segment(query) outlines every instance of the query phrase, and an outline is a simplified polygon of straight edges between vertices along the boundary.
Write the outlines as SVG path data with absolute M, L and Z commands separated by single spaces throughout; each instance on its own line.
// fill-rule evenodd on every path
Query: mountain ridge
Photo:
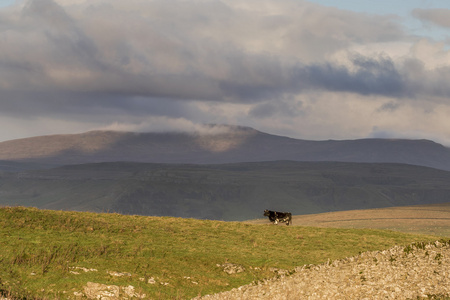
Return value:
M 55 135 L 48 135 L 0 142 L 0 160 L 56 165 L 91 163 L 119 161 L 154 163 L 175 163 L 210 164 L 284 160 L 301 161 L 330 161 L 380 163 L 401 163 L 450 170 L 450 149 L 431 140 L 385 139 L 327 140 L 317 141 L 298 139 L 265 133 L 249 127 L 229 126 L 211 126 L 209 131 L 202 133 L 164 132 L 166 133 L 105 131 L 91 131 L 79 134 Z

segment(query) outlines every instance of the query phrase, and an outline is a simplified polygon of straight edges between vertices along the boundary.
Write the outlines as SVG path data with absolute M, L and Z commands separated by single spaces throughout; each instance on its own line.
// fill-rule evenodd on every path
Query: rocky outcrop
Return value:
M 75 296 L 82 297 L 86 297 L 89 299 L 114 300 L 117 299 L 142 299 L 146 298 L 146 294 L 141 294 L 135 291 L 135 289 L 132 285 L 122 287 L 115 285 L 107 285 L 98 283 L 88 282 L 84 288 L 84 293 L 75 293 Z
M 235 264 L 229 263 L 225 263 L 223 264 L 218 264 L 215 266 L 222 268 L 224 272 L 230 275 L 232 274 L 244 272 L 245 270 L 245 268 L 243 266 Z
M 254 284 L 243 286 L 230 291 L 194 299 L 212 300 L 233 299 L 268 299 L 273 300 L 284 299 L 414 299 L 436 295 L 450 295 L 450 242 L 441 242 L 429 244 L 417 243 L 404 248 L 399 246 L 383 251 L 366 252 L 356 256 L 319 265 L 307 265 L 296 268 L 292 275 L 279 277 Z

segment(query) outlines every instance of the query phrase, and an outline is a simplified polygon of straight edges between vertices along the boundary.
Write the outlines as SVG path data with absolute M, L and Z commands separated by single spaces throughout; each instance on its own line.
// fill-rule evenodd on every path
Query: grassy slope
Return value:
M 311 226 L 325 228 L 361 228 L 384 229 L 417 234 L 421 234 L 436 235 L 444 237 L 450 237 L 450 203 L 439 204 L 411 206 L 362 210 L 356 210 L 293 216 L 293 225 L 302 226 Z M 266 219 L 249 220 L 248 224 L 269 224 L 270 222 Z
M 363 251 L 382 249 L 397 245 L 405 245 L 415 241 L 435 241 L 437 237 L 412 235 L 397 232 L 374 230 L 249 225 L 242 223 L 159 217 L 126 216 L 115 214 L 102 214 L 38 210 L 31 208 L 6 208 L 0 208 L 0 285 L 4 293 L 32 298 L 66 298 L 82 291 L 87 282 L 93 282 L 123 286 L 133 285 L 139 292 L 156 299 L 184 299 L 199 295 L 226 290 L 257 280 L 274 276 L 271 267 L 289 269 L 305 264 L 314 264 L 358 254 Z M 246 270 L 240 274 L 227 275 L 218 265 L 226 262 L 242 265 Z M 97 272 L 78 271 L 79 275 L 70 273 L 72 267 L 96 268 Z M 119 277 L 111 276 L 107 271 L 127 273 L 132 275 Z M 148 279 L 153 277 L 157 284 L 149 284 Z

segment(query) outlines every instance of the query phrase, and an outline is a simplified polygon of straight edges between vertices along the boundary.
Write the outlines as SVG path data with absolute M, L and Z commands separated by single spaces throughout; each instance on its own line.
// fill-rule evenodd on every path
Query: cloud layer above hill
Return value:
M 262 1 L 212 0 L 145 0 L 29 0 L 0 10 L 0 39 L 2 44 L 0 62 L 0 125 L 9 131 L 0 131 L 0 140 L 17 136 L 61 132 L 76 132 L 97 128 L 111 128 L 144 131 L 182 129 L 196 129 L 202 123 L 223 123 L 252 126 L 260 130 L 307 139 L 337 139 L 381 136 L 392 137 L 427 138 L 450 144 L 450 122 L 447 117 L 450 112 L 450 54 L 447 42 L 410 34 L 395 15 L 376 15 L 352 12 L 299 0 Z M 410 13 L 425 26 L 450 29 L 450 10 L 437 10 L 418 8 Z

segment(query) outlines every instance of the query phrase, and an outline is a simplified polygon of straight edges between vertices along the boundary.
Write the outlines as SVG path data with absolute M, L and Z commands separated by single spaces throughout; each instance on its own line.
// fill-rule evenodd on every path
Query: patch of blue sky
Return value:
M 377 14 L 395 14 L 401 16 L 409 15 L 412 10 L 416 8 L 430 9 L 433 8 L 446 8 L 450 9 L 450 1 L 446 0 L 338 0 L 309 0 L 312 2 L 324 5 L 357 12 L 363 12 Z
M 412 11 L 417 8 L 422 9 L 450 9 L 450 1 L 446 0 L 338 0 L 308 0 L 311 2 L 323 5 L 356 12 L 361 13 L 384 15 L 392 15 L 398 17 L 399 21 L 410 34 L 416 36 L 420 36 L 438 41 L 443 41 L 448 43 L 450 39 L 450 30 L 448 29 L 433 25 L 419 20 L 412 15 Z
M 14 0 L 0 0 L 0 8 L 3 7 L 9 6 L 11 5 L 16 1 Z

